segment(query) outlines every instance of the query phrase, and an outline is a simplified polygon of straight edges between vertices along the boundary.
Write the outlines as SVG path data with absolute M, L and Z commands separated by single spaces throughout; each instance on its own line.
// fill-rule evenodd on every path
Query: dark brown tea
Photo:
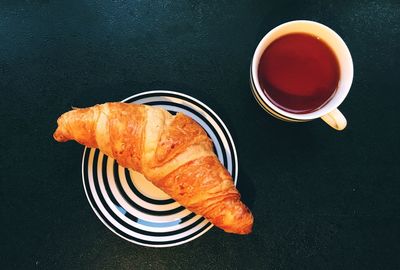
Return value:
M 273 104 L 282 109 L 288 112 L 300 114 L 309 113 L 318 109 L 330 100 L 330 99 L 336 91 L 340 77 L 340 70 L 337 58 L 334 53 L 327 44 L 317 37 L 312 35 L 301 33 L 293 33 L 281 37 L 271 43 L 264 52 L 260 60 L 258 71 L 259 82 L 264 93 Z

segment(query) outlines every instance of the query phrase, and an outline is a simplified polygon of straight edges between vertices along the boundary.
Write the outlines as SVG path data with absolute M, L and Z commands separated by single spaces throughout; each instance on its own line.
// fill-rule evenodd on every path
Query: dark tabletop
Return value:
M 400 168 L 399 164 L 400 136 L 399 108 L 400 104 L 400 6 L 399 1 L 331 1 L 330 5 L 321 1 L 236 1 L 86 1 L 14 0 L 0 2 L 0 55 L 1 187 L 0 191 L 1 215 L 1 269 L 400 269 Z M 218 113 L 231 131 L 239 156 L 239 190 L 255 216 L 254 232 L 247 236 L 231 235 L 215 227 L 196 240 L 177 247 L 158 249 L 135 245 L 118 237 L 101 223 L 87 201 L 81 181 L 81 160 L 83 147 L 75 143 L 58 144 L 52 138 L 58 116 L 73 106 L 82 107 L 110 101 L 119 101 L 131 95 L 153 89 L 170 89 L 190 95 L 202 101 Z M 258 106 L 249 89 L 249 67 L 252 55 L 260 39 L 272 28 L 284 22 L 296 19 L 314 20 L 330 26 L 345 40 L 353 56 L 355 74 L 352 89 L 340 108 L 350 122 L 343 132 L 336 132 L 319 120 L 301 124 L 287 123 L 272 118 Z

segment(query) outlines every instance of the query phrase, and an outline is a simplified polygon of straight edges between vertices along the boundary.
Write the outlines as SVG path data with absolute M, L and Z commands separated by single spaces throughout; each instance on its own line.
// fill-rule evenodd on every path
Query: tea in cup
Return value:
M 293 122 L 302 122 L 320 118 L 337 130 L 345 129 L 347 123 L 346 119 L 337 108 L 344 100 L 350 89 L 353 77 L 353 65 L 351 55 L 344 41 L 331 29 L 326 26 L 316 22 L 301 20 L 285 23 L 271 30 L 261 41 L 257 47 L 252 60 L 250 77 L 252 91 L 257 101 L 267 112 L 280 119 Z

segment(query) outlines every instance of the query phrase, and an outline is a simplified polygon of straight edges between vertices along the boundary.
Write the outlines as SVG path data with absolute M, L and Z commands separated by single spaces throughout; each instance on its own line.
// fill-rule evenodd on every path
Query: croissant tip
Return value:
M 225 229 L 224 231 L 228 233 L 236 234 L 241 235 L 247 235 L 252 233 L 252 225 L 248 226 L 250 227 L 245 228 L 235 229 L 229 230 Z
M 249 224 L 248 226 L 244 228 L 239 232 L 238 233 L 238 234 L 243 235 L 247 235 L 252 233 L 253 224 Z
M 231 233 L 241 235 L 247 235 L 252 233 L 253 229 L 253 217 L 251 217 L 251 219 L 246 221 L 246 222 L 241 223 L 239 222 L 232 225 L 228 227 L 223 228 L 224 231 L 228 233 Z
M 59 126 L 53 134 L 53 138 L 58 142 L 64 142 L 68 140 L 64 135 L 60 128 L 59 129 Z

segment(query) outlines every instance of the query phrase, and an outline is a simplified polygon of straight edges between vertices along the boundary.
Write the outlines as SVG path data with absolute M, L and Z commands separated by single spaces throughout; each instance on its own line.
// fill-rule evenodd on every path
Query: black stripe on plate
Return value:
M 176 202 L 172 199 L 158 200 L 150 198 L 141 193 L 140 192 L 136 187 L 132 180 L 131 176 L 130 178 L 130 173 L 128 169 L 126 167 L 124 170 L 125 176 L 127 180 L 129 187 L 134 194 L 144 201 L 145 201 L 152 204 L 159 205 L 164 205 L 173 203 Z
M 180 224 L 182 224 L 196 216 L 197 215 L 193 212 L 190 213 L 190 214 L 182 218 L 181 219 L 179 223 Z

